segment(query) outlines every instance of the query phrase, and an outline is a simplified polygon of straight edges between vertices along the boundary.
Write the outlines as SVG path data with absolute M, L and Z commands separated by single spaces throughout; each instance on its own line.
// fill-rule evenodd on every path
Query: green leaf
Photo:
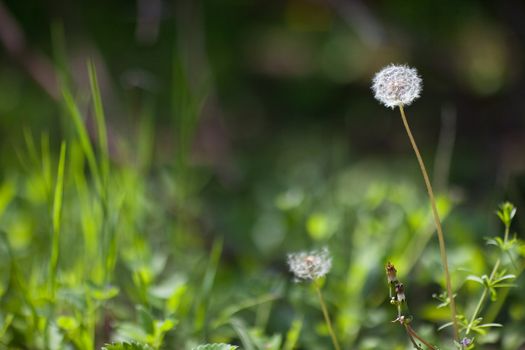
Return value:
M 295 319 L 292 323 L 292 324 L 286 335 L 286 340 L 284 345 L 283 350 L 292 350 L 295 348 L 299 338 L 303 324 L 303 323 L 302 319 Z
M 89 290 L 90 296 L 94 299 L 99 301 L 103 301 L 108 300 L 113 298 L 119 294 L 119 288 L 115 286 L 111 285 L 103 286 L 99 286 L 92 284 L 90 284 L 90 288 Z
M 486 285 L 485 284 L 482 278 L 479 277 L 474 275 L 468 275 L 466 279 L 470 281 L 472 281 L 478 283 L 482 285 Z
M 152 350 L 154 349 L 145 344 L 138 343 L 134 342 L 129 343 L 127 342 L 120 342 L 118 343 L 108 344 L 100 349 L 103 350 Z
M 177 323 L 177 321 L 172 319 L 166 319 L 164 320 L 157 320 L 155 323 L 155 327 L 160 334 L 163 334 L 169 331 L 175 327 Z
M 200 345 L 192 349 L 193 350 L 233 350 L 238 348 L 239 347 L 227 344 L 219 343 L 215 343 L 217 344 L 208 344 Z
M 145 332 L 146 334 L 150 334 L 150 335 L 154 334 L 155 330 L 155 325 L 153 316 L 150 313 L 146 308 L 141 305 L 139 305 L 136 307 L 138 315 L 139 323 L 141 327 Z
M 2 323 L 0 326 L 0 338 L 2 338 L 5 334 L 10 326 L 14 318 L 14 315 L 12 314 L 8 314 L 3 317 Z
M 476 327 L 483 328 L 500 327 L 502 327 L 504 326 L 498 323 L 486 323 L 488 324 L 483 324 Z
M 514 279 L 517 277 L 513 274 L 509 274 L 505 275 L 501 277 L 500 277 L 493 282 L 494 283 L 499 283 L 501 281 L 509 279 Z
M 75 318 L 70 316 L 59 316 L 56 322 L 58 327 L 66 331 L 72 331 L 78 328 L 79 324 Z
M 245 350 L 255 350 L 256 348 L 253 340 L 246 326 L 242 320 L 237 318 L 231 318 L 230 323 L 237 334 L 242 343 Z
M 238 303 L 227 306 L 221 313 L 212 323 L 212 328 L 217 328 L 225 324 L 230 320 L 232 316 L 238 312 L 243 310 L 249 308 L 278 299 L 280 295 L 273 293 L 269 293 L 257 297 L 251 298 L 246 299 Z
M 506 202 L 502 204 L 501 204 L 498 211 L 496 213 L 505 226 L 510 226 L 510 224 L 515 215 L 516 211 L 516 207 L 511 203 L 510 202 Z
M 453 323 L 451 322 L 447 322 L 449 323 L 446 323 L 442 325 L 438 328 L 438 331 L 440 331 L 444 329 L 453 325 Z

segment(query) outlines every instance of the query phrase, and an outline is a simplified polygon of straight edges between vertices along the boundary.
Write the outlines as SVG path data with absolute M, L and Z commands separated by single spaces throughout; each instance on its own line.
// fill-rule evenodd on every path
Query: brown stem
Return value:
M 420 345 L 416 342 L 413 336 L 405 325 L 405 329 L 410 341 L 412 341 L 411 342 L 417 350 L 423 350 Z
M 410 325 L 406 324 L 405 323 L 405 327 L 407 331 L 410 335 L 414 337 L 420 341 L 431 350 L 435 350 L 437 349 L 423 338 L 416 333 L 415 331 Z
M 455 301 L 453 296 L 450 275 L 448 267 L 448 261 L 447 259 L 445 242 L 441 224 L 431 183 L 429 179 L 427 171 L 417 145 L 410 128 L 402 105 L 399 105 L 399 107 L 403 123 L 419 164 L 422 173 L 429 197 L 439 243 L 441 259 L 445 274 L 445 279 L 447 292 L 450 303 L 451 317 L 453 326 L 454 338 L 458 341 L 458 327 L 457 323 Z

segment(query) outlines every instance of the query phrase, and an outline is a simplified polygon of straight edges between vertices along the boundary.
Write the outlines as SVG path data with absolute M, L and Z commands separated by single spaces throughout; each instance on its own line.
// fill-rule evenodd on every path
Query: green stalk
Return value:
M 94 179 L 97 190 L 101 197 L 103 194 L 103 187 L 99 168 L 90 139 L 79 109 L 70 91 L 66 87 L 62 87 L 62 93 L 64 102 L 66 109 L 74 124 L 78 135 L 78 139 L 85 155 L 91 172 Z
M 97 129 L 97 133 L 100 151 L 101 151 L 101 162 L 100 167 L 102 174 L 104 184 L 107 188 L 107 184 L 109 173 L 109 152 L 108 141 L 104 110 L 103 108 L 101 94 L 97 76 L 95 64 L 92 60 L 89 60 L 87 65 L 93 105 Z
M 446 286 L 448 297 L 450 301 L 450 307 L 453 327 L 454 337 L 458 341 L 458 326 L 457 322 L 455 301 L 453 295 L 446 251 L 444 236 L 436 204 L 435 198 L 425 165 L 422 158 L 415 140 L 413 136 L 405 114 L 403 106 L 399 105 L 400 112 L 405 129 L 419 164 L 421 171 L 427 190 L 430 201 L 438 239 L 442 264 L 444 269 Z
M 53 299 L 55 294 L 56 284 L 56 277 L 58 266 L 60 239 L 61 218 L 64 181 L 64 176 L 66 152 L 66 143 L 62 141 L 60 153 L 54 197 L 53 208 L 52 223 L 53 229 L 52 248 L 49 267 L 50 268 L 49 275 L 49 281 L 51 288 L 51 292 Z
M 480 297 L 480 298 L 473 313 L 466 330 L 466 334 L 467 336 L 470 332 L 472 327 L 482 307 L 486 297 L 489 290 L 489 288 L 485 287 L 484 286 L 484 290 Z M 500 263 L 500 259 L 498 259 L 493 269 L 489 278 L 489 282 L 493 281 L 492 280 L 495 276 L 499 267 Z
M 322 310 L 325 320 L 326 325 L 327 325 L 334 347 L 336 350 L 340 350 L 340 347 L 337 338 L 333 329 L 332 324 L 326 305 L 320 288 L 316 280 L 315 279 L 313 283 L 319 299 Z
M 469 334 L 474 323 L 477 317 L 481 310 L 487 296 L 489 288 L 485 286 L 483 291 L 478 302 L 470 320 L 465 333 L 467 335 Z M 489 280 L 489 285 L 496 275 L 498 269 L 501 262 L 502 261 L 498 258 L 490 275 Z M 504 241 L 505 246 L 507 244 L 510 228 L 510 224 L 505 224 Z

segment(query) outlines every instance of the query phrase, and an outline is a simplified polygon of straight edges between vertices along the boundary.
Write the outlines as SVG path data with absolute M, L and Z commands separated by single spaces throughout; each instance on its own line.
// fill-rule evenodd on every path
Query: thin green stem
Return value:
M 53 233 L 52 238 L 52 246 L 49 267 L 49 281 L 51 288 L 51 295 L 54 300 L 57 282 L 56 280 L 60 250 L 60 242 L 61 220 L 63 203 L 64 177 L 66 154 L 66 143 L 62 142 L 60 151 L 60 155 L 57 173 L 57 177 L 53 202 L 52 215 L 52 229 Z
M 402 105 L 399 105 L 400 112 L 405 129 L 419 164 L 427 190 L 431 205 L 433 216 L 435 223 L 439 244 L 441 259 L 445 274 L 445 279 L 447 292 L 450 303 L 451 317 L 453 326 L 454 338 L 458 341 L 458 327 L 456 315 L 456 309 L 454 297 L 452 291 L 451 281 L 448 266 L 448 261 L 447 259 L 445 242 L 441 224 L 431 183 L 425 166 L 417 145 L 410 128 Z
M 472 327 L 478 315 L 481 311 L 489 290 L 486 286 L 484 289 L 477 304 L 466 330 L 466 336 L 470 333 Z M 495 264 L 489 278 L 489 284 L 495 278 L 498 269 L 501 263 L 501 259 L 498 259 Z M 504 245 L 507 245 L 508 239 L 510 228 L 510 224 L 506 222 L 505 226 L 504 237 Z M 496 313 L 494 313 L 494 310 L 489 310 L 488 320 L 489 319 L 491 323 L 493 319 L 501 306 L 501 303 L 496 308 Z M 503 299 L 506 297 L 506 293 L 504 293 Z M 512 262 L 512 257 L 510 257 L 510 258 Z M 505 292 L 508 292 L 506 289 Z M 500 298 L 497 299 L 500 300 Z
M 333 329 L 331 320 L 320 288 L 317 282 L 314 279 L 313 283 L 319 299 L 324 317 L 335 349 L 340 350 L 340 347 L 337 338 Z
M 468 335 L 470 332 L 474 322 L 475 322 L 477 316 L 480 311 L 487 294 L 488 288 L 487 290 L 486 286 L 482 293 L 474 311 L 467 327 L 465 334 Z
M 484 287 L 484 289 L 482 293 L 474 311 L 468 324 L 465 334 L 467 335 L 469 334 L 476 319 L 481 310 L 487 296 L 489 289 L 488 287 Z M 492 271 L 489 278 L 489 283 L 493 280 L 496 274 L 500 264 L 500 260 L 499 258 L 496 262 Z

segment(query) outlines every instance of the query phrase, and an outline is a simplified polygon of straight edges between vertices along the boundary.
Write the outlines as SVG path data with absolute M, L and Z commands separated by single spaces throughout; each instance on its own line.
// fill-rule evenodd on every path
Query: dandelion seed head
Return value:
M 307 252 L 301 252 L 289 254 L 287 261 L 291 272 L 294 274 L 296 281 L 307 280 L 315 280 L 325 276 L 331 268 L 332 263 L 332 259 L 327 248 L 324 248 L 320 250 Z
M 419 97 L 422 89 L 422 80 L 419 76 L 416 69 L 405 65 L 396 65 L 392 64 L 387 66 L 377 73 L 376 74 L 373 79 L 372 89 L 374 92 L 374 97 L 387 107 L 393 108 L 400 105 L 404 106 L 410 104 Z

